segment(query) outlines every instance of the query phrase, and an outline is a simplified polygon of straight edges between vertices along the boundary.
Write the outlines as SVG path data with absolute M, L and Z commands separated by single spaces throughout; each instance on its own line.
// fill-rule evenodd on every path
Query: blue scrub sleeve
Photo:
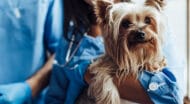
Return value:
M 46 102 L 46 104 L 62 104 L 64 102 L 66 95 L 67 88 L 69 83 L 68 79 L 67 79 L 65 74 L 62 69 L 62 68 L 57 65 L 54 65 L 53 68 L 50 81 L 48 89 L 45 100 Z
M 53 68 L 53 70 L 50 83 L 48 93 L 47 91 L 46 103 L 49 104 L 59 103 L 60 104 L 64 102 L 64 104 L 74 104 L 75 100 L 80 94 L 84 87 L 87 86 L 87 85 L 84 80 L 84 75 L 87 69 L 87 68 L 91 62 L 87 60 L 82 60 L 76 63 L 78 64 L 75 64 L 75 63 L 61 68 L 60 66 L 55 64 Z
M 64 1 L 60 0 L 52 0 L 52 2 L 50 6 L 50 8 L 47 15 L 48 15 L 45 23 L 45 28 L 44 35 L 45 33 L 44 39 L 46 40 L 44 40 L 46 48 L 51 53 L 55 53 L 57 46 L 58 48 L 59 42 L 63 33 L 63 9 L 62 2 Z
M 87 68 L 91 62 L 91 60 L 95 59 L 95 58 L 99 57 L 99 55 L 103 54 L 104 50 L 102 39 L 101 37 L 93 38 L 88 36 L 84 36 L 82 40 L 80 41 L 79 46 L 75 54 L 69 62 L 70 63 L 65 64 L 65 56 L 67 52 L 66 47 L 68 46 L 63 42 L 61 43 L 56 53 L 55 64 L 52 71 L 52 75 L 50 83 L 49 88 L 46 99 L 47 104 L 53 104 L 57 103 L 62 104 L 62 103 L 67 104 L 74 104 L 75 101 L 83 89 L 83 88 L 87 86 L 87 85 L 84 80 L 84 75 L 87 69 Z M 77 47 L 73 48 L 76 49 L 76 48 Z
M 66 104 L 74 104 L 75 102 L 75 101 L 80 94 L 87 85 L 87 84 L 84 79 L 84 75 L 88 67 L 91 63 L 91 61 L 89 60 L 81 60 L 79 61 L 74 65 L 69 66 L 64 68 L 63 70 L 64 70 L 66 75 L 69 80 L 69 83 L 68 88 L 66 92 L 67 92 L 66 94 L 66 98 L 64 102 Z
M 26 82 L 21 82 L 17 83 L 9 84 L 1 85 L 0 88 L 0 104 L 21 104 L 25 102 L 28 102 L 32 95 L 31 89 L 28 83 Z
M 139 80 L 145 91 L 146 91 L 153 102 L 153 103 L 158 104 L 183 104 L 182 97 L 181 93 L 179 89 L 178 84 L 175 77 L 172 72 L 171 72 L 166 68 L 165 68 L 160 72 L 154 72 L 144 71 L 140 74 L 139 79 Z

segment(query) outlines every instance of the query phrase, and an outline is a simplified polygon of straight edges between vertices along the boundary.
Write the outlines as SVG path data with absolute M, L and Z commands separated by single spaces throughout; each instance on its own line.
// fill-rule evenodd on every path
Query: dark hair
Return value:
M 78 34 L 82 35 L 89 30 L 89 27 L 94 24 L 96 24 L 96 19 L 95 15 L 93 11 L 93 7 L 85 2 L 84 0 L 64 0 L 64 36 L 67 40 L 71 40 L 67 37 L 69 37 L 68 34 L 70 26 L 70 21 L 73 21 L 74 25 L 74 27 L 73 32 L 77 34 L 78 36 Z M 81 25 L 83 29 L 83 31 L 81 31 L 81 30 Z

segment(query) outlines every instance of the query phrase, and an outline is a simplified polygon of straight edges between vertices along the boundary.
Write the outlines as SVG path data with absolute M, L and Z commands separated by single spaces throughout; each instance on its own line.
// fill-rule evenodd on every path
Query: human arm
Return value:
M 118 82 L 118 81 L 116 77 L 114 77 L 114 83 L 117 85 L 121 98 L 136 102 L 138 102 L 143 104 L 147 103 L 145 104 L 152 104 L 152 102 L 145 91 L 144 90 L 140 83 L 136 78 L 137 77 L 131 76 L 127 76 L 124 80 L 123 79 L 119 85 Z M 88 70 L 87 70 L 85 75 L 84 78 L 87 83 L 90 84 L 92 77 L 93 79 L 93 74 L 92 76 Z
M 62 21 L 61 13 L 58 12 L 62 12 L 60 7 L 61 3 L 59 3 L 59 0 L 50 0 L 44 3 L 48 5 L 44 7 L 43 7 L 44 12 L 45 12 L 47 8 L 47 15 L 43 13 L 41 14 L 43 15 L 38 15 L 39 21 L 34 21 L 40 27 L 36 27 L 44 30 L 40 31 L 36 31 L 43 34 L 34 33 L 35 36 L 36 34 L 36 39 L 39 45 L 35 46 L 35 49 L 40 49 L 34 52 L 36 53 L 30 55 L 36 55 L 33 57 L 41 57 L 37 59 L 40 59 L 36 61 L 38 62 L 40 60 L 44 62 L 43 65 L 45 66 L 37 66 L 41 68 L 37 69 L 30 70 L 32 66 L 32 62 L 30 68 L 23 69 L 25 70 L 29 70 L 27 74 L 31 75 L 31 76 L 24 77 L 20 77 L 23 79 L 18 80 L 18 82 L 11 83 L 2 85 L 0 85 L 0 92 L 2 96 L 0 100 L 0 104 L 1 104 L 1 101 L 5 102 L 9 102 L 8 104 L 12 103 L 17 104 L 21 104 L 26 101 L 30 100 L 32 96 L 34 97 L 47 85 L 49 77 L 49 75 L 51 71 L 50 64 L 50 60 L 54 59 L 53 58 L 53 55 L 55 51 L 59 41 L 59 39 L 62 34 L 62 28 L 60 25 L 61 19 Z M 50 54 L 49 61 L 46 57 L 45 51 L 48 51 Z M 31 60 L 31 62 L 35 60 L 29 59 L 26 56 L 26 60 Z M 34 73 L 34 70 L 38 70 L 38 71 Z M 34 64 L 40 64 L 38 63 L 34 62 L 36 63 Z M 34 28 L 36 28 L 35 25 Z M 26 78 L 30 77 L 29 78 L 29 79 Z M 20 63 L 23 64 L 25 63 Z M 20 94 L 23 93 L 25 94 Z M 5 104 L 7 103 L 2 103 Z
M 152 102 L 146 92 L 141 85 L 139 81 L 140 80 L 138 80 L 133 76 L 128 76 L 122 81 L 121 81 L 120 85 L 117 84 L 118 88 L 121 98 L 136 102 L 144 104 L 152 104 Z M 117 79 L 115 78 L 116 81 L 114 82 L 117 83 L 118 83 Z
M 80 42 L 77 50 L 75 54 L 69 62 L 65 66 L 65 59 L 64 57 L 67 52 L 66 47 L 68 46 L 66 42 L 65 44 L 63 40 L 63 42 L 60 46 L 56 54 L 56 60 L 58 64 L 55 64 L 52 71 L 53 71 L 50 83 L 50 86 L 46 97 L 46 101 L 47 103 L 49 102 L 51 103 L 63 101 L 65 104 L 73 104 L 78 96 L 82 90 L 86 85 L 86 84 L 84 81 L 84 74 L 88 66 L 91 62 L 91 59 L 93 59 L 103 53 L 103 49 L 102 38 L 98 37 L 97 38 L 86 36 L 84 36 L 82 40 Z M 55 90 L 55 89 L 59 89 L 60 90 Z
M 34 97 L 39 94 L 40 91 L 48 85 L 50 75 L 53 61 L 55 55 L 51 55 L 46 63 L 39 71 L 26 81 L 30 86 L 32 93 L 32 97 Z
M 172 72 L 166 68 L 165 68 L 160 72 L 156 72 L 158 73 L 153 72 L 143 71 L 141 72 L 138 79 L 132 76 L 127 76 L 118 86 L 118 82 L 117 78 L 114 78 L 114 83 L 117 85 L 121 98 L 144 104 L 153 104 L 151 103 L 160 104 L 166 103 L 171 104 L 182 104 L 182 98 L 181 93 L 178 87 L 178 85 L 176 81 L 176 79 Z M 86 82 L 90 84 L 91 78 L 93 78 L 93 75 L 89 74 L 88 70 L 85 75 L 85 78 Z
M 51 0 L 49 4 L 48 10 L 47 13 L 46 20 L 44 26 L 44 45 L 46 49 L 49 53 L 47 54 L 50 54 L 49 58 L 41 69 L 39 69 L 39 71 L 30 78 L 27 81 L 31 87 L 32 91 L 32 95 L 33 97 L 37 95 L 40 91 L 48 85 L 50 75 L 54 58 L 55 57 L 54 53 L 55 53 L 59 44 L 60 39 L 62 34 L 62 23 L 61 25 L 63 18 L 63 13 L 62 8 L 63 10 L 62 4 L 62 0 Z
M 138 80 L 133 76 L 127 76 L 120 84 L 120 85 L 117 84 L 118 88 L 121 98 L 136 102 L 144 104 L 152 104 L 152 102 L 147 94 L 141 85 L 139 81 L 140 80 Z M 118 83 L 117 79 L 115 78 L 116 81 L 114 82 L 117 83 Z
M 2 85 L 0 87 L 0 104 L 21 104 L 28 101 L 31 97 L 35 97 L 43 88 L 47 86 L 49 78 L 49 75 L 51 71 L 52 61 L 54 57 L 54 55 L 52 55 L 44 66 L 34 75 L 26 81 L 25 82 L 21 82 L 13 83 Z

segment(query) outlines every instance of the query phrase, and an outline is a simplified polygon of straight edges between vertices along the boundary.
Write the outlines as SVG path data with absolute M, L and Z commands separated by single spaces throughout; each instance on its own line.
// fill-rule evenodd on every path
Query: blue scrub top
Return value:
M 43 66 L 46 61 L 47 57 L 46 56 L 46 52 L 54 53 L 59 42 L 59 38 L 61 37 L 62 33 L 62 22 L 63 17 L 62 4 L 62 0 L 1 0 L 0 5 L 0 84 L 4 84 L 24 81 L 30 77 L 39 69 Z

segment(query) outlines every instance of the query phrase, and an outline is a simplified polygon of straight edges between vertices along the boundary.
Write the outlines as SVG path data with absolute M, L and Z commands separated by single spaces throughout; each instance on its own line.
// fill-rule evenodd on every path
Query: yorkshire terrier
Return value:
M 124 102 L 120 97 L 116 86 L 113 81 L 113 77 L 117 77 L 121 81 L 125 76 L 130 75 L 134 75 L 138 78 L 138 74 L 143 70 L 154 71 L 159 71 L 163 69 L 166 65 L 165 59 L 162 53 L 163 35 L 165 33 L 164 29 L 163 9 L 165 5 L 165 0 L 146 0 L 144 4 L 138 5 L 132 2 L 128 2 L 114 3 L 110 1 L 98 0 L 95 5 L 95 13 L 98 19 L 98 22 L 102 25 L 103 35 L 105 46 L 105 54 L 99 58 L 92 64 L 90 65 L 89 70 L 94 76 L 89 87 L 87 92 L 89 96 L 82 100 L 87 104 L 87 99 L 89 98 L 94 100 L 93 102 L 89 102 L 89 104 L 119 104 Z

